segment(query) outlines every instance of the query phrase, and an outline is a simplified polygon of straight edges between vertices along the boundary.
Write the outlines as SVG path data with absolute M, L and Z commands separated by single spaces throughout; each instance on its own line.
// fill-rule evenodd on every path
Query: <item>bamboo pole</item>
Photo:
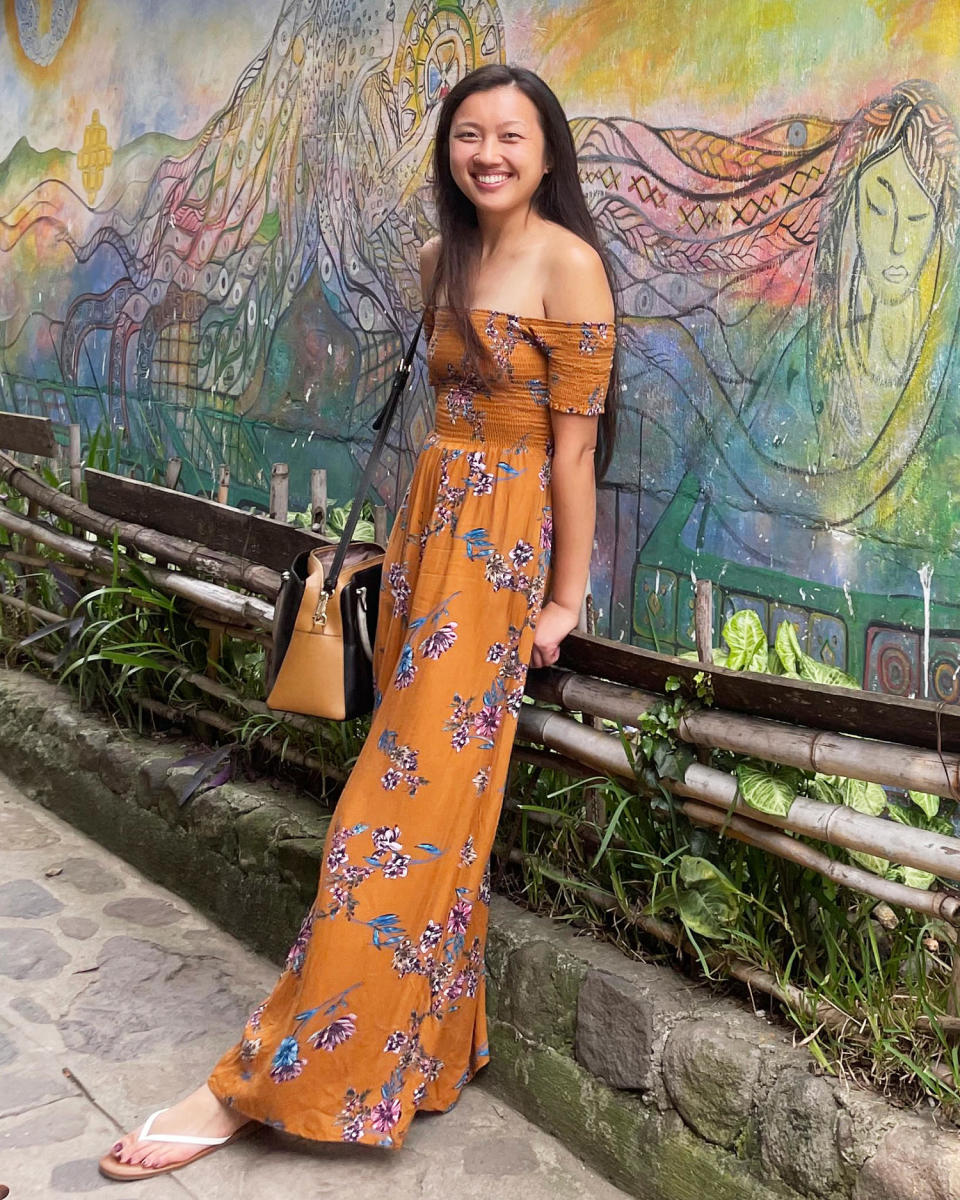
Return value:
M 374 542 L 381 546 L 386 546 L 387 542 L 387 513 L 386 506 L 382 505 L 375 505 L 373 508 Z
M 765 719 L 705 708 L 690 712 L 681 718 L 678 733 L 683 740 L 821 773 L 862 779 L 888 786 L 948 796 L 960 793 L 960 754 L 944 752 L 832 732 L 825 732 Z M 639 715 L 651 709 L 664 698 L 656 694 L 551 668 L 528 676 L 527 693 L 542 701 L 558 704 L 572 711 L 589 711 L 626 726 L 635 726 Z
M 69 429 L 69 436 L 68 459 L 70 483 L 70 494 L 73 499 L 80 501 L 82 493 L 82 463 L 81 430 L 79 424 L 70 424 Z
M 175 490 L 178 485 L 182 469 L 182 460 L 178 457 L 173 457 L 167 461 L 165 469 L 164 479 L 166 487 L 171 490 Z
M 258 644 L 267 649 L 273 648 L 273 638 L 270 634 L 254 629 L 227 623 L 212 616 L 208 617 L 195 612 L 191 617 L 191 622 L 200 628 L 209 630 L 214 628 L 219 630 L 226 636 L 239 640 Z
M 713 586 L 711 581 L 698 579 L 695 588 L 695 635 L 698 659 L 706 665 L 711 665 L 713 661 Z
M 230 480 L 230 471 L 229 466 L 225 464 L 220 465 L 218 479 L 217 502 L 224 505 L 228 504 L 228 499 Z
M 688 800 L 680 804 L 686 815 L 695 823 L 722 830 L 726 835 L 817 872 L 839 885 L 851 888 L 892 904 L 897 904 L 956 925 L 960 924 L 960 899 L 944 891 L 925 891 L 879 877 L 859 867 L 830 859 L 820 851 L 803 842 L 762 826 L 738 813 L 730 815 L 708 803 Z
M 280 574 L 267 567 L 256 564 L 245 564 L 228 554 L 213 550 L 197 542 L 160 533 L 148 527 L 107 517 L 50 487 L 37 477 L 20 466 L 10 456 L 0 452 L 0 478 L 43 509 L 62 517 L 89 532 L 111 539 L 115 537 L 123 544 L 162 560 L 209 575 L 218 582 L 231 583 L 272 599 L 279 589 Z
M 253 597 L 249 597 L 208 582 L 195 579 L 181 572 L 170 572 L 140 562 L 138 568 L 152 584 L 240 624 L 248 623 L 268 630 L 272 628 L 273 606 Z M 93 542 L 83 541 L 50 528 L 38 522 L 32 522 L 11 512 L 0 505 L 0 526 L 12 532 L 31 537 L 90 567 L 113 572 L 113 554 Z
M 42 622 L 49 624 L 67 619 L 64 614 L 55 613 L 16 597 L 0 592 L 0 606 L 4 606 L 13 610 L 39 618 Z
M 311 499 L 311 521 L 313 531 L 322 534 L 326 534 L 326 525 L 328 501 L 327 486 L 327 471 L 322 468 L 311 469 L 310 483 Z
M 683 783 L 665 778 L 661 782 L 673 793 L 719 810 L 718 822 L 721 826 L 731 813 L 748 823 L 757 836 L 764 835 L 763 824 L 811 836 L 843 848 L 861 850 L 949 878 L 960 871 L 960 840 L 886 821 L 850 809 L 795 797 L 788 818 L 774 817 L 751 807 L 739 799 L 735 778 L 696 763 L 687 768 Z M 627 753 L 617 740 L 554 712 L 526 705 L 521 708 L 519 730 L 522 735 L 609 774 L 636 782 Z M 925 912 L 934 911 L 948 920 L 960 922 L 960 902 L 944 893 L 931 893 L 889 881 L 852 867 L 859 882 L 851 885 L 877 898 Z M 769 842 L 783 858 L 791 839 Z M 833 865 L 833 861 L 822 855 L 823 863 L 815 869 Z
M 287 463 L 274 463 L 271 468 L 269 503 L 269 516 L 273 519 L 286 523 L 288 519 L 289 497 L 289 468 Z

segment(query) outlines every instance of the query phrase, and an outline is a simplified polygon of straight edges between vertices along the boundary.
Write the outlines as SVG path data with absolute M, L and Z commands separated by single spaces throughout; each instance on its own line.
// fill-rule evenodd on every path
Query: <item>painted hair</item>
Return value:
M 808 375 L 818 389 L 823 389 L 824 428 L 842 443 L 846 436 L 855 438 L 860 424 L 849 382 L 842 313 L 851 306 L 860 272 L 855 261 L 850 268 L 849 229 L 860 177 L 867 168 L 900 148 L 914 177 L 933 205 L 938 239 L 950 252 L 931 263 L 931 296 L 939 294 L 956 259 L 958 224 L 960 220 L 960 139 L 956 125 L 936 87 L 926 82 L 914 80 L 897 85 L 890 93 L 868 104 L 850 121 L 836 151 L 822 211 L 810 309 L 821 314 L 819 335 L 808 344 Z M 842 288 L 850 289 L 844 306 Z
M 543 177 L 531 201 L 536 214 L 577 234 L 600 254 L 614 297 L 614 279 L 580 186 L 576 152 L 566 115 L 555 95 L 538 75 L 522 67 L 491 64 L 469 73 L 454 86 L 442 102 L 435 137 L 433 168 L 433 187 L 441 247 L 433 288 L 434 297 L 442 290 L 465 345 L 467 365 L 483 378 L 489 378 L 493 364 L 469 317 L 470 268 L 477 245 L 478 220 L 475 207 L 455 183 L 450 167 L 449 138 L 454 115 L 467 96 L 505 86 L 515 86 L 536 106 L 551 170 Z M 604 474 L 612 457 L 619 395 L 618 371 L 615 359 L 604 409 L 599 424 L 596 460 L 598 478 Z

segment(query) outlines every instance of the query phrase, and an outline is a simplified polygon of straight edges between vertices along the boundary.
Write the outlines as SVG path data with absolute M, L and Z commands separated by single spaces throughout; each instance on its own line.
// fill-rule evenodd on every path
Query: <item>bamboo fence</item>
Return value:
M 211 664 L 215 664 L 225 638 L 235 638 L 271 649 L 272 602 L 281 581 L 273 569 L 143 525 L 108 517 L 80 502 L 73 471 L 70 496 L 56 491 L 6 453 L 0 452 L 0 480 L 28 501 L 28 515 L 16 512 L 0 498 L 0 528 L 8 535 L 0 556 L 26 569 L 63 568 L 81 589 L 111 580 L 117 555 L 121 574 L 134 564 L 153 587 L 188 604 L 189 619 L 208 633 Z M 681 780 L 661 780 L 692 823 L 715 830 L 886 903 L 901 906 L 960 928 L 960 893 L 942 883 L 927 891 L 876 875 L 828 855 L 822 845 L 859 851 L 932 873 L 941 880 L 960 879 L 960 840 L 797 795 L 785 817 L 773 816 L 746 805 L 734 777 L 701 761 L 690 764 Z M 803 769 L 957 798 L 960 794 L 960 755 L 705 708 L 681 716 L 677 736 L 704 752 L 717 748 Z M 606 680 L 552 668 L 530 674 L 520 718 L 515 756 L 596 783 L 597 774 L 626 781 L 644 795 L 620 733 L 665 697 Z M 209 676 L 181 670 L 179 677 L 210 698 L 211 704 L 141 697 L 135 702 L 165 721 L 195 720 L 220 733 L 234 731 L 239 720 L 271 713 L 264 703 L 243 698 Z M 0 608 L 45 626 L 68 615 L 39 606 L 34 588 L 15 595 L 0 591 Z M 269 735 L 259 741 L 266 751 L 338 780 L 344 773 L 313 752 L 298 750 Z M 744 962 L 731 971 L 749 985 L 797 1007 L 809 1004 L 801 992 L 781 986 Z M 577 829 L 587 841 L 600 842 L 606 817 L 601 787 L 587 785 L 587 818 Z M 648 933 L 678 948 L 685 946 L 681 932 L 664 922 L 632 910 L 628 918 Z M 289 478 L 282 463 L 272 472 L 271 513 L 285 520 Z M 701 632 L 711 620 L 707 588 L 697 588 L 698 644 L 707 671 L 710 639 Z M 325 481 L 315 474 L 311 481 L 311 510 L 316 528 L 324 528 L 327 501 Z M 287 725 L 309 734 L 316 726 L 312 718 L 275 713 Z M 49 665 L 54 656 L 35 646 L 25 650 Z M 230 478 L 221 471 L 217 496 L 224 502 Z M 512 862 L 525 857 L 514 848 L 507 848 Z M 549 814 L 530 813 L 531 820 L 549 821 Z M 594 888 L 606 906 L 615 898 Z M 378 509 L 377 528 L 382 537 L 384 517 Z M 70 534 L 53 521 L 70 522 Z

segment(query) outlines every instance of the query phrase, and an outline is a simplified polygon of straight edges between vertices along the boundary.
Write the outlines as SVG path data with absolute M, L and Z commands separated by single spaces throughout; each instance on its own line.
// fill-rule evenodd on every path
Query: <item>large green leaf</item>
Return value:
M 782 621 L 778 627 L 775 640 L 775 650 L 782 664 L 784 670 L 790 672 L 798 672 L 798 665 L 803 652 L 800 644 L 795 625 L 789 621 Z
M 806 793 L 819 802 L 837 805 L 843 804 L 843 797 L 841 788 L 842 780 L 837 776 L 818 773 L 806 781 Z
M 729 669 L 766 672 L 768 650 L 765 631 L 757 613 L 750 609 L 743 609 L 734 613 L 725 624 L 722 631 L 722 636 L 730 648 L 726 664 Z
M 953 828 L 951 822 L 939 814 L 933 817 L 928 817 L 917 807 L 913 805 L 906 806 L 894 803 L 890 803 L 888 807 L 888 815 L 897 822 L 911 827 L 925 829 L 946 836 L 952 836 Z
M 852 860 L 869 871 L 881 877 L 885 877 L 889 871 L 890 865 L 889 860 L 863 852 L 851 849 L 846 852 Z
M 798 659 L 798 671 L 801 678 L 808 681 L 824 685 L 844 687 L 859 690 L 859 686 L 853 678 L 837 668 L 824 663 L 806 654 L 801 652 Z
M 910 798 L 924 813 L 930 819 L 935 818 L 939 812 L 941 801 L 940 797 L 932 794 L 909 790 L 908 794 Z
M 804 774 L 795 768 L 764 762 L 754 759 L 747 759 L 737 765 L 736 772 L 740 794 L 748 805 L 771 815 L 786 816 L 797 793 L 804 787 Z
M 690 932 L 712 939 L 723 939 L 740 914 L 740 902 L 737 890 L 729 878 L 708 860 L 694 856 L 683 856 L 677 873 L 674 898 L 680 919 Z
M 881 816 L 885 811 L 888 804 L 886 793 L 882 787 L 878 784 L 856 779 L 846 778 L 841 781 L 840 788 L 843 802 L 846 806 L 871 816 Z
M 906 866 L 897 866 L 896 873 L 906 885 L 923 890 L 928 890 L 935 881 L 936 877 L 933 873 Z

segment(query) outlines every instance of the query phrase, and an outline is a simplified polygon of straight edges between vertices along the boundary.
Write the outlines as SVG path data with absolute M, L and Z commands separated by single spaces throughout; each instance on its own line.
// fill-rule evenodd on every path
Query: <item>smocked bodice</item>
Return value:
M 592 416 L 603 412 L 615 342 L 614 325 L 607 323 L 574 323 L 474 309 L 470 316 L 482 341 L 487 346 L 499 374 L 487 383 L 465 368 L 463 343 L 450 308 L 440 307 L 427 312 L 429 378 L 437 393 L 435 435 L 444 442 L 483 442 L 511 446 L 522 442 L 527 448 L 546 445 L 551 435 L 550 410 Z

